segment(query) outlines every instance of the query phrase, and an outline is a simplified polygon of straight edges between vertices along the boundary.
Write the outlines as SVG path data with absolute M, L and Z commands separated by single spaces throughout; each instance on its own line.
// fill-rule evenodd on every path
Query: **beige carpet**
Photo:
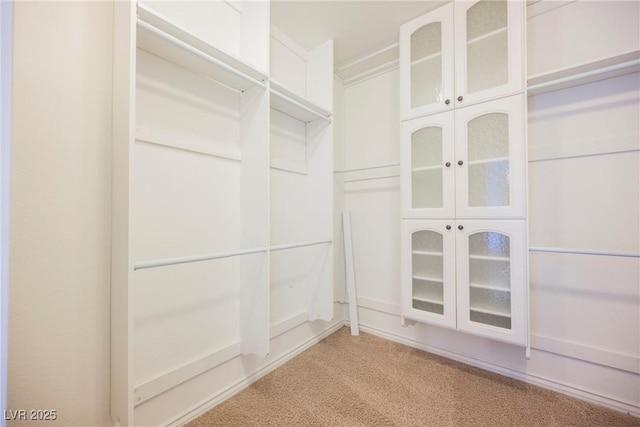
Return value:
M 219 405 L 187 425 L 191 427 L 208 426 L 513 426 L 640 426 L 640 419 L 597 406 L 531 385 L 401 345 L 364 333 L 357 337 L 351 337 L 347 328 L 343 328 L 255 383 L 242 392 Z

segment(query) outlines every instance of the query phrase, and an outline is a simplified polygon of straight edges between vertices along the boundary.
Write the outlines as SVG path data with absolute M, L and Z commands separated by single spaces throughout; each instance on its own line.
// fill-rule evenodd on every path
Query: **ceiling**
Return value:
M 290 37 L 308 51 L 329 39 L 334 39 L 334 62 L 337 68 L 353 60 L 398 42 L 398 30 L 400 25 L 438 7 L 448 1 L 425 0 L 419 1 L 401 1 L 385 0 L 369 1 L 347 0 L 292 0 L 288 1 L 271 0 L 271 23 Z

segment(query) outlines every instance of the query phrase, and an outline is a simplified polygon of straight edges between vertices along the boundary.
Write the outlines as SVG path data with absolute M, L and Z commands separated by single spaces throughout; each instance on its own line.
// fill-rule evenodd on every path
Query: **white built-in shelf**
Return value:
M 443 283 L 443 279 L 433 278 L 428 277 L 424 276 L 416 275 L 412 275 L 413 279 L 430 282 L 441 283 Z
M 503 33 L 507 33 L 507 26 L 505 26 L 490 32 L 486 33 L 474 38 L 475 39 L 468 40 L 467 45 L 472 45 L 486 39 L 493 37 L 495 37 Z
M 504 262 L 509 262 L 511 258 L 507 257 L 494 256 L 482 255 L 469 255 L 469 258 L 475 260 L 497 261 Z
M 530 76 L 528 78 L 528 95 L 530 96 L 563 89 L 636 72 L 640 72 L 640 51 L 633 51 L 627 53 L 581 64 L 571 67 L 565 68 Z
M 411 252 L 415 255 L 431 256 L 435 256 L 442 257 L 443 255 L 443 253 L 441 252 L 423 251 L 418 250 L 414 250 Z
M 316 120 L 322 120 L 330 122 L 333 113 L 317 105 L 305 98 L 291 91 L 278 82 L 270 80 L 270 95 L 271 108 L 304 122 L 310 122 Z
M 487 314 L 495 316 L 507 318 L 511 318 L 510 312 L 506 311 L 502 311 L 484 308 L 476 307 L 470 307 L 470 311 L 474 312 L 479 313 Z
M 430 298 L 428 298 L 420 296 L 415 296 L 415 295 L 411 298 L 415 301 L 429 303 L 442 306 L 443 305 L 443 301 Z
M 471 165 L 477 165 L 486 164 L 497 163 L 508 162 L 510 158 L 506 157 L 499 157 L 495 158 L 488 159 L 469 161 L 468 164 Z
M 427 62 L 434 59 L 440 58 L 442 55 L 441 51 L 433 54 L 425 56 L 425 57 L 417 59 L 411 62 L 411 66 L 417 65 L 421 64 L 419 63 Z
M 412 168 L 413 173 L 414 172 L 425 171 L 429 171 L 442 169 L 443 166 L 441 165 L 436 165 L 434 166 L 430 166 L 418 167 Z
M 197 74 L 216 81 L 238 91 L 242 92 L 254 86 L 265 87 L 268 79 L 267 74 L 242 61 L 238 58 L 216 48 L 181 28 L 165 17 L 149 9 L 142 4 L 137 5 L 137 46 L 141 49 L 179 65 Z
M 486 290 L 504 292 L 509 293 L 512 291 L 508 288 L 507 288 L 496 286 L 487 285 L 481 284 L 477 284 L 471 283 L 469 288 L 481 289 Z

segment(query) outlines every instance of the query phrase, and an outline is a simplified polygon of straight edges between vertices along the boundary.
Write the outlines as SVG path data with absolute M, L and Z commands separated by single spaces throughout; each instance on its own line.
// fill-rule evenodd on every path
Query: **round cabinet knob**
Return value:
M 445 165 L 446 167 L 450 167 L 451 165 L 451 163 L 450 162 L 446 162 Z
M 462 166 L 464 162 L 461 160 L 460 160 L 456 163 L 461 166 Z
M 450 99 L 447 99 L 444 101 L 446 105 L 449 105 L 450 103 Z
M 461 230 L 465 229 L 464 228 L 463 225 L 458 225 L 458 229 Z
M 449 230 L 451 230 L 452 226 L 451 228 L 451 225 L 446 225 L 446 229 Z
M 463 96 L 458 96 L 457 99 L 460 103 L 461 102 L 463 101 Z

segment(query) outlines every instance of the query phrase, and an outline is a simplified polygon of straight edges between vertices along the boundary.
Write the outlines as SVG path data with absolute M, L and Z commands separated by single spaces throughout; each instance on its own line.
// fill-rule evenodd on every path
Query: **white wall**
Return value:
M 12 57 L 13 19 L 13 1 L 0 2 L 0 410 L 5 411 L 7 402 L 7 363 L 8 325 L 9 253 L 9 233 L 10 171 L 11 125 Z M 0 422 L 0 426 L 5 426 L 6 422 L 3 416 Z
M 345 207 L 352 212 L 360 323 L 365 331 L 620 409 L 640 414 L 639 362 L 640 352 L 640 259 L 625 257 L 536 253 L 531 254 L 531 277 L 532 355 L 529 361 L 521 348 L 424 324 L 400 327 L 399 272 L 399 243 L 400 206 L 398 170 L 391 168 L 350 174 L 345 185 Z M 640 253 L 640 118 L 640 78 L 637 73 L 529 98 L 529 199 L 531 246 Z M 529 70 L 541 73 L 640 49 L 638 2 L 594 2 L 541 2 L 529 5 Z M 346 128 L 345 167 L 354 168 L 397 162 L 399 157 L 398 69 L 346 86 L 345 91 Z
M 14 115 L 13 126 L 10 290 L 8 408 L 57 410 L 57 421 L 42 421 L 42 425 L 111 425 L 109 413 L 109 330 L 111 77 L 112 3 L 104 2 L 16 2 L 14 28 Z M 24 422 L 9 422 L 8 425 L 24 425 Z

